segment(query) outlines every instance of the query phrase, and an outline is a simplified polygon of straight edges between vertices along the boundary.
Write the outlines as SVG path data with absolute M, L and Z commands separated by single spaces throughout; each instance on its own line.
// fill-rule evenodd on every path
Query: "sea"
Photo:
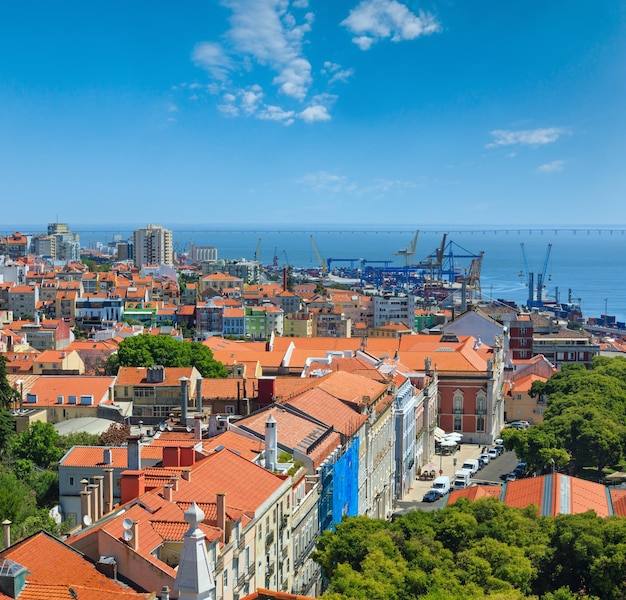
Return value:
M 615 316 L 617 321 L 626 321 L 626 225 L 552 226 L 507 226 L 403 225 L 237 224 L 160 224 L 172 230 L 175 250 L 186 253 L 191 245 L 217 247 L 219 258 L 232 259 L 253 258 L 258 247 L 258 261 L 267 265 L 276 262 L 304 268 L 319 267 L 319 259 L 334 258 L 333 266 L 349 266 L 349 260 L 389 261 L 392 267 L 405 265 L 404 251 L 410 250 L 417 230 L 418 234 L 411 263 L 423 261 L 441 246 L 444 234 L 449 255 L 454 257 L 454 266 L 462 272 L 468 268 L 472 258 L 483 252 L 481 283 L 483 297 L 510 300 L 523 306 L 528 298 L 528 272 L 534 273 L 535 287 L 539 272 L 543 274 L 545 298 L 578 303 L 585 317 Z M 146 224 L 69 224 L 71 229 L 80 234 L 82 247 L 98 249 L 131 238 L 133 230 Z M 8 224 L 0 227 L 0 233 L 5 235 L 18 231 L 26 234 L 47 231 L 47 224 Z

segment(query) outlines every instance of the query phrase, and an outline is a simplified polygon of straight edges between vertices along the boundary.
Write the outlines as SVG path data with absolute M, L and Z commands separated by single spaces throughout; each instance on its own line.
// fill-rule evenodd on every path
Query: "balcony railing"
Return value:
M 479 415 L 485 415 L 486 413 L 486 409 L 484 408 L 477 408 L 476 410 L 476 414 Z
M 275 570 L 275 564 L 272 562 L 268 564 L 266 568 L 266 574 L 265 572 L 266 579 L 271 577 L 274 574 Z
M 283 516 L 280 523 L 280 527 L 281 531 L 287 526 L 288 522 L 288 515 L 283 515 Z
M 281 552 L 281 559 L 285 560 L 284 559 L 288 556 L 288 546 L 284 546 Z
M 218 572 L 219 572 L 223 571 L 224 565 L 224 560 L 223 556 L 221 556 L 217 558 L 215 567 L 215 571 Z
M 246 580 L 249 581 L 254 575 L 256 571 L 255 563 L 251 563 L 253 564 L 250 564 L 246 572 L 245 573 Z
M 453 408 L 453 414 L 462 414 L 464 413 L 463 408 Z
M 265 546 L 268 547 L 273 543 L 274 539 L 274 533 L 272 530 L 266 537 L 265 542 Z

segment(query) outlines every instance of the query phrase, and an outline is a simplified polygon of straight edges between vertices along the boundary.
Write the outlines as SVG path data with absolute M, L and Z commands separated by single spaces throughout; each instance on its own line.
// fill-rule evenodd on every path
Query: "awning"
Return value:
M 434 434 L 435 440 L 439 440 L 443 438 L 445 435 L 445 431 L 442 429 L 438 427 L 435 427 L 434 432 Z

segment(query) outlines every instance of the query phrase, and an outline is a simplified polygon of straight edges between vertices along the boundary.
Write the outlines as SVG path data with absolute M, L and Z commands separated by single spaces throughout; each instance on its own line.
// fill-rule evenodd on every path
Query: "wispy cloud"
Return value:
M 354 73 L 354 69 L 343 69 L 340 64 L 329 61 L 325 61 L 321 73 L 329 77 L 329 83 L 333 83 L 336 81 L 340 81 L 344 82 L 348 80 Z
M 441 30 L 440 25 L 434 16 L 421 11 L 417 14 L 413 13 L 403 4 L 395 0 L 362 0 L 355 9 L 350 10 L 349 16 L 342 23 L 354 36 L 352 40 L 361 50 L 367 50 L 378 41 L 388 38 L 395 42 L 414 39 L 420 36 L 432 34 Z
M 565 163 L 563 160 L 556 160 L 551 162 L 540 165 L 537 169 L 537 173 L 550 173 L 562 171 L 564 167 Z
M 295 182 L 310 188 L 319 193 L 328 194 L 336 194 L 341 193 L 358 197 L 382 198 L 387 194 L 394 191 L 403 191 L 417 187 L 415 183 L 398 180 L 375 179 L 370 182 L 360 184 L 354 181 L 349 180 L 346 176 L 326 171 L 320 171 L 307 174 Z
M 538 146 L 553 143 L 557 141 L 565 135 L 569 134 L 569 130 L 564 128 L 552 127 L 547 128 L 541 128 L 530 130 L 497 130 L 491 131 L 492 141 L 485 146 L 491 148 L 500 146 L 523 145 L 529 145 Z

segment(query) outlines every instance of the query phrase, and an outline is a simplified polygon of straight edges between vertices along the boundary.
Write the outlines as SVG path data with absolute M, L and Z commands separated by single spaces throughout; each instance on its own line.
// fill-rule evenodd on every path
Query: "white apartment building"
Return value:
M 138 229 L 133 232 L 134 250 L 134 264 L 139 268 L 147 264 L 166 265 L 173 266 L 173 252 L 172 231 L 164 228 L 160 225 L 153 224 L 149 224 L 144 228 Z

